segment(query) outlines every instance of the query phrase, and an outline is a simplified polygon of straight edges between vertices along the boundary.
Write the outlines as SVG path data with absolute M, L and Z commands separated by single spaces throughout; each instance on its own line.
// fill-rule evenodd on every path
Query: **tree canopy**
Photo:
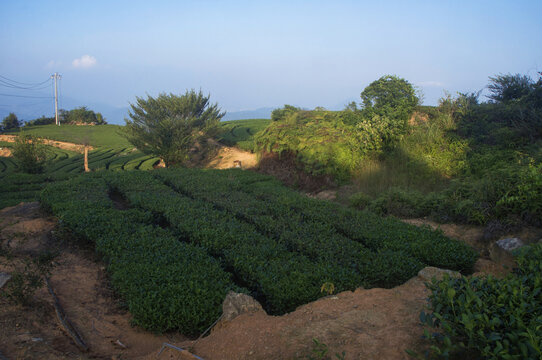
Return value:
M 4 118 L 2 122 L 1 127 L 4 131 L 14 129 L 16 129 L 20 127 L 20 122 L 17 117 L 14 113 L 10 113 L 9 115 Z
M 101 113 L 97 113 L 91 110 L 84 106 L 67 111 L 65 110 L 60 110 L 61 123 L 72 124 L 93 124 L 98 125 L 107 124 L 104 118 Z
M 217 104 L 209 104 L 210 95 L 204 96 L 201 91 L 197 92 L 191 90 L 182 95 L 167 94 L 163 93 L 155 98 L 148 95 L 146 99 L 137 97 L 135 104 L 130 104 L 129 119 L 126 119 L 125 136 L 133 145 L 143 152 L 161 157 L 167 167 L 176 164 L 184 164 L 189 158 L 190 150 L 197 144 L 204 144 L 207 138 L 214 136 L 218 130 L 219 121 L 226 114 L 220 110 Z
M 370 84 L 362 91 L 361 96 L 362 104 L 366 113 L 370 115 L 375 115 L 384 116 L 400 120 L 407 121 L 410 116 L 418 104 L 419 100 L 416 95 L 415 90 L 411 84 L 406 80 L 392 75 L 385 75 Z

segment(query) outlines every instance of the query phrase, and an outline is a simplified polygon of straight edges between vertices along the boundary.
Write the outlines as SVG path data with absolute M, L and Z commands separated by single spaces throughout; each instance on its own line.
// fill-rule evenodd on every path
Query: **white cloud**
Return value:
M 48 69 L 53 69 L 61 65 L 62 63 L 59 61 L 51 60 L 46 64 L 45 68 Z
M 84 55 L 79 58 L 73 60 L 71 65 L 75 68 L 89 68 L 95 66 L 97 62 L 96 58 L 90 55 Z
M 423 81 L 425 82 L 421 82 L 417 83 L 418 86 L 431 87 L 444 87 L 444 83 L 436 81 Z

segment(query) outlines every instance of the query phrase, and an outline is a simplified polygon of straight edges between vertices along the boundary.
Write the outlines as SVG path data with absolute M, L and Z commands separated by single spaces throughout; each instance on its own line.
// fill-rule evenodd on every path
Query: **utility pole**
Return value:
M 58 89 L 57 82 L 61 77 L 61 75 L 57 73 L 55 73 L 50 77 L 54 79 L 55 84 L 55 124 L 59 126 L 60 126 L 60 123 L 58 115 Z

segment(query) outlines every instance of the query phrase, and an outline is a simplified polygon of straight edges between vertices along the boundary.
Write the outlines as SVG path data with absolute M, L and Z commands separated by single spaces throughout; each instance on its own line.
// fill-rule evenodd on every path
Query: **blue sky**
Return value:
M 82 105 L 98 103 L 124 108 L 138 96 L 163 92 L 181 93 L 190 88 L 201 89 L 225 110 L 232 111 L 279 106 L 286 103 L 311 108 L 318 106 L 336 108 L 357 99 L 364 87 L 384 74 L 395 74 L 408 80 L 423 91 L 425 104 L 435 105 L 445 90 L 466 92 L 480 90 L 488 83 L 488 77 L 500 73 L 520 73 L 535 76 L 537 71 L 542 71 L 542 1 L 236 1 L 5 1 L 0 1 L 0 75 L 22 82 L 35 83 L 46 79 L 55 71 L 62 74 L 62 96 L 77 99 Z M 0 87 L 0 93 L 34 94 Z M 0 105 L 8 105 L 13 98 L 0 96 Z M 51 105 L 45 101 L 44 112 L 50 111 Z

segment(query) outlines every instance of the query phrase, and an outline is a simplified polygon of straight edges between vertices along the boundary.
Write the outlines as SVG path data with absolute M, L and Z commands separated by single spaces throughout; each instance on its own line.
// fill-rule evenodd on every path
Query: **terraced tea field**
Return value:
M 253 138 L 256 133 L 266 128 L 272 121 L 268 119 L 248 119 L 246 120 L 237 120 L 222 122 L 221 125 L 224 132 L 219 138 L 219 141 L 229 146 L 236 146 L 245 151 L 254 151 L 254 145 Z
M 27 174 L 18 172 L 17 163 L 12 157 L 0 157 L 0 180 L 3 184 L 0 188 L 0 208 L 16 205 L 21 202 L 38 200 L 39 193 L 47 183 L 66 179 L 77 175 L 83 172 L 84 155 L 73 152 L 49 146 L 49 159 L 42 174 Z M 155 157 L 145 155 L 138 151 L 134 151 L 132 147 L 119 147 L 115 148 L 101 148 L 89 152 L 89 169 L 94 170 L 150 170 L 159 159 Z M 8 142 L 5 146 L 10 146 Z
M 151 171 L 102 171 L 51 184 L 41 194 L 41 202 L 74 234 L 92 241 L 108 265 L 113 286 L 124 299 L 137 324 L 154 331 L 178 330 L 185 334 L 198 334 L 219 317 L 223 298 L 229 290 L 246 292 L 258 299 L 270 314 L 282 314 L 328 294 L 362 287 L 391 287 L 401 284 L 427 265 L 442 267 L 470 273 L 478 254 L 464 244 L 445 237 L 442 233 L 405 224 L 393 218 L 382 218 L 373 214 L 345 208 L 339 205 L 306 197 L 282 186 L 273 178 L 248 171 L 233 170 L 163 169 Z

